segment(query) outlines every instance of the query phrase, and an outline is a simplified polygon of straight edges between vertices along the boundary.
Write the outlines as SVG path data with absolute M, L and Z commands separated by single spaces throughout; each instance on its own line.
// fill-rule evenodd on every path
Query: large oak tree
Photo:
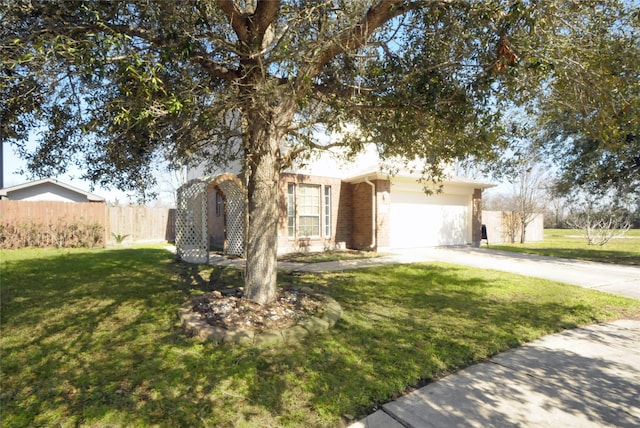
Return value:
M 613 8 L 593 2 L 589 2 L 590 13 L 585 16 L 580 14 L 568 14 L 561 25 L 565 28 L 583 29 L 582 35 L 576 40 L 576 32 L 564 32 L 557 28 L 554 43 L 546 45 L 544 55 L 555 60 L 549 63 L 551 76 L 541 89 L 543 96 L 539 97 L 534 110 L 540 132 L 540 145 L 548 151 L 560 167 L 558 189 L 564 194 L 579 190 L 602 196 L 616 192 L 619 197 L 640 199 L 640 4 L 631 1 Z
M 315 133 L 341 131 L 342 139 L 332 142 L 356 153 L 366 141 L 376 143 L 382 156 L 425 159 L 425 177 L 440 178 L 443 164 L 459 159 L 495 160 L 508 144 L 500 121 L 508 103 L 529 103 L 543 83 L 549 83 L 559 50 L 547 49 L 558 40 L 577 42 L 595 15 L 590 2 L 374 0 L 323 0 L 38 1 L 2 0 L 0 10 L 0 97 L 0 140 L 15 143 L 29 163 L 29 169 L 45 176 L 64 171 L 69 162 L 78 162 L 92 181 L 125 189 L 144 190 L 152 179 L 149 168 L 159 154 L 177 166 L 186 159 L 220 166 L 232 161 L 241 162 L 248 193 L 247 297 L 262 304 L 275 299 L 279 172 L 310 152 L 329 148 L 314 138 Z M 40 146 L 33 152 L 23 148 L 30 131 L 38 129 Z M 614 1 L 602 7 L 615 11 L 623 7 Z

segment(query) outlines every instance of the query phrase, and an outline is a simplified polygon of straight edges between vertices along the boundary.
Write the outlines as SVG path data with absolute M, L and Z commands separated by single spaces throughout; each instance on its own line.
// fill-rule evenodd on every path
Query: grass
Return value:
M 331 330 L 290 346 L 261 350 L 204 344 L 183 335 L 178 328 L 176 310 L 189 296 L 206 290 L 211 267 L 177 263 L 171 254 L 158 247 L 98 250 L 22 250 L 1 252 L 0 370 L 1 380 L 0 405 L 3 426 L 237 426 L 241 427 L 304 426 L 339 426 L 347 421 L 345 415 L 358 417 L 411 388 L 540 336 L 570 327 L 614 319 L 640 317 L 640 302 L 576 287 L 492 271 L 483 271 L 445 264 L 420 264 L 380 267 L 340 273 L 281 275 L 280 283 L 311 286 L 332 295 L 343 307 L 345 316 Z M 217 273 L 226 281 L 238 281 L 238 274 L 229 268 Z
M 556 257 L 598 262 L 640 266 L 640 229 L 629 230 L 624 237 L 614 238 L 603 246 L 588 245 L 586 240 L 581 231 L 568 229 L 545 229 L 544 242 L 535 242 L 523 244 L 490 244 L 490 248 L 500 250 Z

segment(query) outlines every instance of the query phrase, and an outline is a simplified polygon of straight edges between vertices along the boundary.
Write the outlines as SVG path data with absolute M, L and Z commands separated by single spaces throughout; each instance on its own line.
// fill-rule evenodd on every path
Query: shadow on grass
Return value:
M 312 286 L 339 300 L 346 314 L 332 330 L 284 347 L 262 350 L 203 344 L 184 336 L 178 328 L 176 310 L 190 294 L 211 286 L 207 278 L 210 267 L 187 265 L 173 261 L 173 255 L 161 249 L 123 249 L 107 251 L 81 251 L 7 263 L 2 282 L 2 391 L 0 398 L 6 424 L 13 426 L 65 424 L 87 424 L 197 426 L 208 425 L 227 426 L 248 425 L 339 426 L 343 414 L 359 415 L 419 384 L 546 333 L 594 320 L 596 309 L 579 300 L 550 301 L 530 299 L 525 289 L 518 289 L 507 298 L 495 293 L 495 278 L 485 275 L 465 275 L 466 270 L 434 265 L 383 267 L 356 272 L 314 275 L 280 275 L 282 283 Z
M 188 267 L 173 261 L 173 255 L 161 249 L 127 249 L 123 250 L 71 252 L 49 257 L 7 263 L 2 282 L 2 354 L 3 390 L 1 398 L 5 422 L 13 426 L 40 424 L 47 425 L 60 420 L 68 422 L 99 421 L 118 424 L 127 423 L 150 424 L 173 420 L 185 424 L 198 424 L 198 408 L 211 404 L 202 385 L 237 376 L 238 365 L 232 363 L 234 352 L 227 355 L 218 350 L 210 367 L 203 363 L 195 350 L 200 346 L 184 336 L 177 328 L 176 310 L 185 300 L 186 282 L 190 274 Z
M 377 268 L 358 272 L 324 276 L 329 292 L 344 307 L 345 315 L 331 334 L 314 339 L 314 347 L 300 350 L 310 361 L 311 379 L 323 379 L 317 384 L 307 385 L 313 392 L 313 407 L 334 409 L 333 414 L 370 412 L 379 404 L 399 396 L 412 386 L 420 386 L 443 375 L 545 334 L 604 319 L 599 307 L 583 302 L 579 288 L 566 287 L 567 295 L 562 298 L 546 297 L 544 291 L 529 292 L 526 287 L 514 287 L 513 292 L 505 296 L 496 291 L 496 279 L 485 274 L 469 275 L 468 270 L 430 265 L 414 265 Z M 537 281 L 543 290 L 549 282 Z

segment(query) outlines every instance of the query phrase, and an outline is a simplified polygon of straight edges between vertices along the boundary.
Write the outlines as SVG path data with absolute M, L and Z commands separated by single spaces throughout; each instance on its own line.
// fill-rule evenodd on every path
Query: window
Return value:
M 317 185 L 288 183 L 287 190 L 287 234 L 289 238 L 304 237 L 331 237 L 331 187 Z
M 316 185 L 300 185 L 298 191 L 297 198 L 298 196 L 298 234 L 303 237 L 320 236 L 320 186 Z
M 224 211 L 223 206 L 223 199 L 220 193 L 216 192 L 216 209 L 215 207 L 216 212 L 216 216 L 221 216 Z
M 288 196 L 287 213 L 288 221 L 287 225 L 288 231 L 288 238 L 295 238 L 295 230 L 296 226 L 295 217 L 295 184 L 289 182 L 288 187 Z
M 326 238 L 331 236 L 331 186 L 325 186 L 324 189 L 324 232 Z

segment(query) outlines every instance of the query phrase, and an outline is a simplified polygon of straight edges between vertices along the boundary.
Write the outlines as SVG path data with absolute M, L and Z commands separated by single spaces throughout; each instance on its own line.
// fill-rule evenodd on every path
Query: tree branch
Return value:
M 323 145 L 315 143 L 312 137 L 292 131 L 290 133 L 296 137 L 304 141 L 305 145 L 298 146 L 293 148 L 281 156 L 281 163 L 286 167 L 290 167 L 300 154 L 311 149 L 312 150 L 326 151 L 338 147 L 343 147 L 346 145 L 339 142 L 335 142 Z
M 219 78 L 228 81 L 239 78 L 239 72 L 236 70 L 231 70 L 213 61 L 205 55 L 200 54 L 191 56 L 193 60 L 201 65 L 208 72 L 211 77 Z
M 302 75 L 298 76 L 298 80 L 302 81 L 309 77 L 317 75 L 325 64 L 341 53 L 354 50 L 365 45 L 366 41 L 373 32 L 390 20 L 407 12 L 416 8 L 418 4 L 412 3 L 407 3 L 403 0 L 382 0 L 378 4 L 371 7 L 367 12 L 363 21 L 358 24 L 350 31 L 345 34 L 341 39 L 330 44 L 318 53 L 307 69 Z
M 245 44 L 249 43 L 250 36 L 249 31 L 249 19 L 236 8 L 233 0 L 216 0 L 219 7 L 227 17 L 236 35 L 241 42 Z
M 280 10 L 281 0 L 258 0 L 255 12 L 253 18 L 249 18 L 253 31 L 262 38 L 268 28 L 275 20 L 278 16 Z

